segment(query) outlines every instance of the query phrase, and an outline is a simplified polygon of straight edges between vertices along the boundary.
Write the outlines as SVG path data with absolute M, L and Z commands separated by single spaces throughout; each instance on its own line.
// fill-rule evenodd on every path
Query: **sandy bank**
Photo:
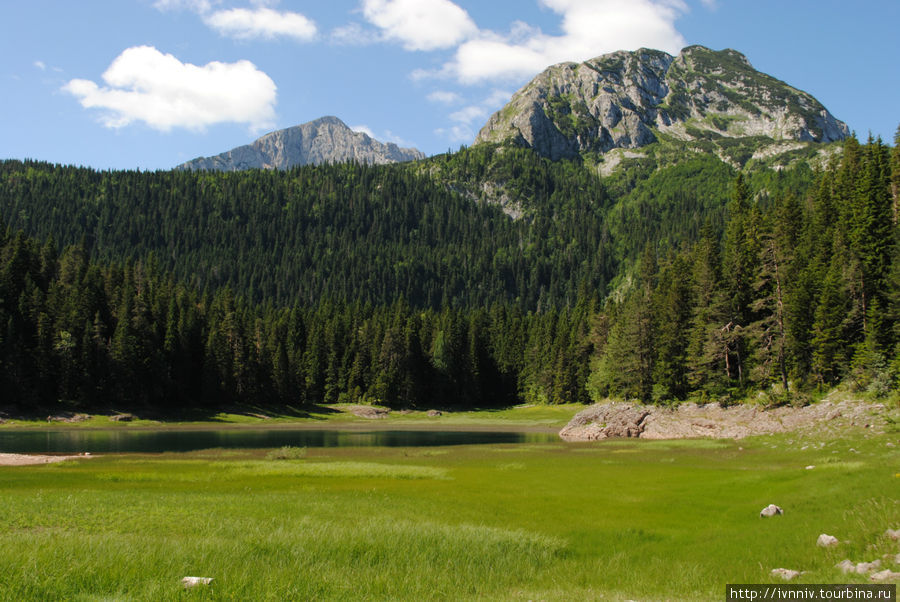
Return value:
M 15 466 L 36 465 L 60 462 L 73 459 L 87 459 L 94 456 L 76 455 L 31 455 L 8 453 L 0 453 L 0 466 Z

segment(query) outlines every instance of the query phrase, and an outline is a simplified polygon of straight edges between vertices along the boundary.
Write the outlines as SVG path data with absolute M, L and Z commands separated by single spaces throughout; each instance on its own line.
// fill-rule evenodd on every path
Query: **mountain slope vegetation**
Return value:
M 841 154 L 805 194 L 770 195 L 748 184 L 792 176 L 761 173 L 731 180 L 727 207 L 681 215 L 683 229 L 656 215 L 673 234 L 636 230 L 635 240 L 619 243 L 603 220 L 627 207 L 614 201 L 591 169 L 578 162 L 549 162 L 521 149 L 477 148 L 422 164 L 378 169 L 351 164 L 289 171 L 224 174 L 106 172 L 15 162 L 2 163 L 3 212 L 19 226 L 41 225 L 44 243 L 8 227 L 0 243 L 0 379 L 19 408 L 42 408 L 60 402 L 84 409 L 108 404 L 165 411 L 188 405 L 213 408 L 232 403 L 265 403 L 287 406 L 336 401 L 379 402 L 394 405 L 496 406 L 520 402 L 562 403 L 612 395 L 662 402 L 695 397 L 730 400 L 757 389 L 780 391 L 828 386 L 844 380 L 882 394 L 893 389 L 898 368 L 898 272 L 895 186 L 900 169 L 900 152 L 874 140 L 862 145 L 850 138 Z M 339 286 L 295 298 L 269 296 L 261 276 L 240 273 L 266 262 L 249 251 L 268 249 L 288 259 L 296 251 L 276 242 L 286 222 L 247 235 L 268 216 L 291 214 L 291 202 L 311 202 L 292 224 L 307 238 L 311 278 L 325 286 L 336 277 L 323 268 L 345 269 L 347 298 L 332 294 Z M 223 246 L 199 251 L 247 261 L 230 266 L 237 285 L 191 279 L 190 265 L 177 263 L 181 248 L 140 246 L 154 240 L 185 241 L 217 226 L 233 228 L 219 236 Z M 416 277 L 379 283 L 374 278 L 398 273 L 391 257 L 415 261 L 418 250 L 446 269 L 431 281 L 437 293 L 406 298 L 390 286 L 409 282 L 424 291 Z M 652 192 L 708 172 L 688 161 L 675 173 L 656 172 L 632 190 L 632 203 L 650 215 L 665 209 Z M 466 194 L 487 182 L 508 196 L 510 217 L 499 204 L 472 201 Z M 523 281 L 501 278 L 504 247 L 511 265 L 522 266 Z M 141 210 L 140 198 L 173 199 L 168 209 Z M 254 198 L 260 217 L 222 199 Z M 347 214 L 343 230 L 315 217 Z M 409 191 L 410 201 L 391 203 L 391 190 Z M 439 207 L 444 218 L 413 235 Z M 379 285 L 379 295 L 354 299 L 352 294 Z M 627 249 L 644 239 L 636 261 L 629 261 Z M 358 281 L 344 265 L 367 265 Z M 55 240 L 80 238 L 58 254 Z M 535 292 L 530 278 L 544 278 L 548 284 Z M 728 170 L 711 179 L 710 189 L 719 187 Z M 294 197 L 291 186 L 316 192 Z M 112 224 L 130 227 L 127 235 L 116 233 Z M 391 228 L 372 227 L 390 219 Z

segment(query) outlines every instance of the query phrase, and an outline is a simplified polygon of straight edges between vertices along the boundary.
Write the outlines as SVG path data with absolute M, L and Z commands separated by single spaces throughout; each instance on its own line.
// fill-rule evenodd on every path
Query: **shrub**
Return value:
M 270 451 L 266 456 L 266 459 L 271 460 L 290 460 L 303 459 L 307 456 L 307 451 L 306 447 L 283 446 L 279 449 Z

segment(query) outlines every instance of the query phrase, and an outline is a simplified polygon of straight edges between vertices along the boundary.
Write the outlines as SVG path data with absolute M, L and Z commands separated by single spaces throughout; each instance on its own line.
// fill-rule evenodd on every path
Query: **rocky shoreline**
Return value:
M 887 423 L 888 408 L 883 404 L 850 400 L 840 401 L 824 401 L 802 407 L 787 406 L 769 409 L 756 405 L 747 404 L 724 407 L 717 403 L 701 405 L 688 403 L 673 408 L 618 402 L 595 405 L 577 414 L 559 433 L 561 438 L 568 441 L 593 441 L 611 438 L 674 439 L 698 438 L 739 439 L 749 436 L 798 431 L 812 428 L 834 430 L 850 427 L 869 428 L 876 432 L 883 432 Z

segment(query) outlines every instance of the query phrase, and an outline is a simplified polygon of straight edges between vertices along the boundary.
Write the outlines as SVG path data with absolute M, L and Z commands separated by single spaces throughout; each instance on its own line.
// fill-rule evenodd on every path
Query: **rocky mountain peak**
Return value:
M 813 97 L 755 69 L 744 55 L 733 49 L 716 51 L 700 46 L 689 46 L 675 56 L 653 49 L 614 52 L 580 63 L 564 63 L 550 67 L 514 95 L 510 103 L 492 116 L 476 138 L 476 142 L 510 142 L 535 149 L 539 154 L 554 159 L 573 157 L 584 152 L 604 153 L 617 148 L 635 149 L 656 141 L 661 134 L 683 140 L 709 140 L 761 136 L 777 141 L 803 141 L 832 142 L 849 136 L 848 126 L 836 119 Z
M 241 146 L 215 156 L 195 159 L 180 165 L 177 169 L 232 171 L 256 168 L 269 169 L 285 169 L 299 165 L 333 163 L 354 160 L 361 163 L 382 164 L 408 161 L 425 158 L 425 154 L 416 149 L 402 148 L 393 143 L 382 143 L 361 132 L 354 131 L 336 117 L 326 116 L 304 124 L 266 134 L 249 145 Z

